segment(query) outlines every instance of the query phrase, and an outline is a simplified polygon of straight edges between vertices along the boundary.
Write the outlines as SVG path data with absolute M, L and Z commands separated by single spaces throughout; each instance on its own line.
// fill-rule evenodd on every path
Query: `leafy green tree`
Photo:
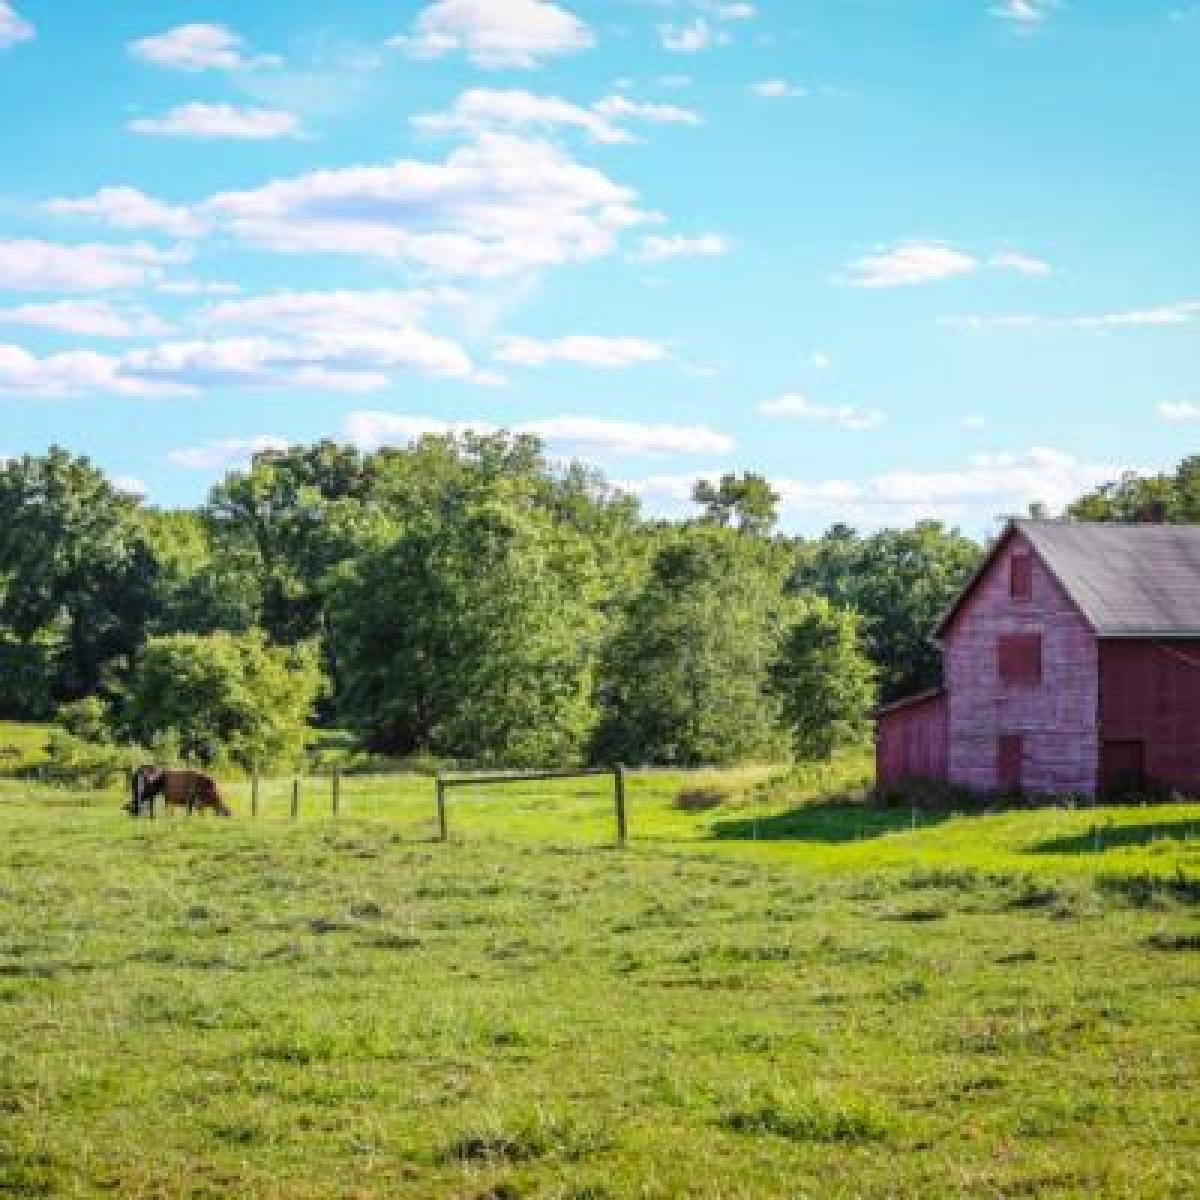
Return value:
M 821 540 L 801 546 L 792 585 L 796 593 L 822 595 L 838 607 L 856 611 L 862 619 L 862 636 L 868 655 L 878 668 L 882 698 L 887 701 L 940 683 L 941 655 L 930 639 L 935 626 L 982 557 L 979 544 L 936 521 L 923 521 L 909 529 L 885 530 L 863 539 L 845 525 L 833 526 Z
M 53 699 L 72 699 L 100 690 L 107 667 L 127 659 L 138 647 L 156 595 L 154 561 L 139 518 L 139 501 L 117 490 L 88 460 L 53 446 L 45 456 L 26 456 L 0 466 L 0 630 L 9 648 L 17 647 L 16 658 L 40 657 L 51 678 L 49 693 Z
M 172 745 L 188 761 L 209 765 L 228 761 L 245 768 L 291 765 L 302 756 L 308 722 L 322 683 L 316 648 L 311 642 L 283 648 L 269 645 L 259 630 L 244 634 L 217 633 L 209 635 L 177 634 L 150 638 L 139 654 L 125 692 L 119 719 L 125 736 L 145 746 Z
M 150 508 L 141 513 L 143 528 L 155 563 L 156 597 L 148 631 L 155 634 L 179 632 L 209 633 L 219 631 L 246 632 L 258 623 L 262 598 L 255 557 L 232 542 L 214 549 L 208 528 L 198 512 L 187 510 L 162 510 Z
M 1175 471 L 1146 476 L 1129 472 L 1083 496 L 1068 507 L 1067 515 L 1076 520 L 1111 522 L 1170 523 L 1200 523 L 1200 454 L 1182 459 Z
M 768 687 L 768 666 L 774 657 L 788 606 L 782 590 L 783 575 L 768 546 L 718 526 L 683 527 L 664 539 L 652 559 L 646 581 L 628 605 L 623 624 L 608 650 L 605 672 L 606 719 L 597 741 L 597 755 L 633 762 L 720 764 L 776 757 L 786 749 L 778 701 Z
M 867 715 L 875 696 L 876 668 L 863 651 L 860 639 L 860 618 L 852 611 L 837 608 L 823 597 L 816 596 L 806 599 L 784 635 L 778 656 L 771 667 L 771 682 L 792 735 L 796 756 L 802 760 L 828 759 L 839 746 L 861 739 L 868 728 Z
M 233 472 L 213 489 L 203 514 L 211 535 L 213 562 L 219 573 L 241 585 L 247 577 L 257 580 L 259 590 L 258 617 L 273 643 L 288 644 L 319 636 L 323 624 L 322 585 L 325 574 L 352 555 L 370 481 L 360 453 L 352 447 L 326 442 L 258 454 L 247 472 Z
M 726 473 L 716 485 L 705 479 L 697 481 L 693 490 L 693 501 L 703 508 L 702 522 L 726 527 L 732 526 L 745 533 L 758 536 L 767 536 L 777 523 L 779 495 L 774 492 L 766 478 L 754 473 L 734 474 Z
M 574 762 L 582 755 L 595 721 L 593 670 L 599 617 L 596 561 L 589 542 L 529 503 L 529 488 L 519 480 L 491 483 L 491 495 L 448 497 L 438 513 L 410 519 L 391 545 L 367 554 L 337 578 L 331 591 L 331 639 L 338 668 L 338 694 L 342 715 L 376 747 L 401 754 L 421 750 L 487 764 L 522 766 Z

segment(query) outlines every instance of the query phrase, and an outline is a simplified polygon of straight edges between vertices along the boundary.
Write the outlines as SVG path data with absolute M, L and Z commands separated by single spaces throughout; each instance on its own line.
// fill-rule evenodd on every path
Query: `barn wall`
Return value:
M 1002 735 L 1019 735 L 1023 738 L 1022 786 L 1027 792 L 1092 793 L 1096 788 L 1098 755 L 1098 644 L 1086 622 L 1036 554 L 1032 562 L 1032 596 L 1024 601 L 1010 597 L 1010 560 L 1014 552 L 1030 553 L 1029 543 L 1020 533 L 1013 533 L 969 594 L 944 634 L 944 672 L 948 695 L 948 771 L 950 780 L 975 790 L 993 790 L 999 786 L 999 742 Z M 1031 684 L 1002 683 L 999 673 L 998 643 L 1001 636 L 1041 633 L 1041 680 Z
M 1102 738 L 1115 741 L 1141 741 L 1144 745 L 1146 778 L 1200 795 L 1200 645 L 1195 641 L 1168 641 L 1116 640 L 1100 644 L 1100 705 Z
M 944 695 L 938 695 L 882 713 L 877 721 L 876 740 L 876 774 L 878 784 L 891 784 L 908 778 L 945 779 L 947 766 L 946 704 Z

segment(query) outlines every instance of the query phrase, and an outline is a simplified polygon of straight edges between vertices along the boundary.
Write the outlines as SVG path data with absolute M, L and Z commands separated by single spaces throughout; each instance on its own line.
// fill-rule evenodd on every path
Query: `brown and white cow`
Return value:
M 132 816 L 154 815 L 154 801 L 161 796 L 168 812 L 172 806 L 185 808 L 189 815 L 195 811 L 210 811 L 218 815 L 230 817 L 231 811 L 222 799 L 216 781 L 209 775 L 191 769 L 168 769 L 145 764 L 134 772 L 131 785 L 132 795 L 126 809 Z

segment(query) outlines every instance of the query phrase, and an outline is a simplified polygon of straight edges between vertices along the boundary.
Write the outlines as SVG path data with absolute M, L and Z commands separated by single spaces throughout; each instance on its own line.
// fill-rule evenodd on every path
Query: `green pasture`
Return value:
M 299 820 L 290 820 L 291 780 L 263 781 L 258 820 L 249 818 L 249 782 L 227 784 L 237 817 L 132 821 L 118 810 L 122 795 L 48 789 L 14 778 L 0 785 L 0 1196 L 555 1198 L 680 1197 L 1189 1197 L 1200 1193 L 1200 906 L 1200 805 L 938 814 L 875 810 L 852 798 L 868 764 L 858 755 L 779 779 L 771 773 L 630 773 L 628 849 L 615 850 L 611 792 L 602 778 L 451 793 L 449 845 L 437 844 L 430 777 L 344 777 L 341 815 L 333 820 L 329 779 L 302 781 Z

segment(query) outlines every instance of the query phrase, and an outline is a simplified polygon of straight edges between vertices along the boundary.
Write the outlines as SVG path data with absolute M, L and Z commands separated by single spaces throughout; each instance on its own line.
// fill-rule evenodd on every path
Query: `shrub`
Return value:
M 112 707 L 100 697 L 92 696 L 60 706 L 56 715 L 56 723 L 68 733 L 81 740 L 98 744 L 106 744 L 112 740 Z
M 307 723 L 322 684 L 316 648 L 309 644 L 286 648 L 270 646 L 260 631 L 243 634 L 218 633 L 205 636 L 183 634 L 149 639 L 136 661 L 126 694 L 121 721 L 128 736 L 155 749 L 161 757 L 183 759 L 207 765 L 229 762 L 242 768 L 292 766 L 302 758 L 307 731 Z
M 133 767 L 141 752 L 134 748 L 117 746 L 110 743 L 100 744 L 87 741 L 61 729 L 53 729 L 49 735 L 46 760 L 38 770 L 47 781 L 68 786 L 103 788 L 120 781 Z

